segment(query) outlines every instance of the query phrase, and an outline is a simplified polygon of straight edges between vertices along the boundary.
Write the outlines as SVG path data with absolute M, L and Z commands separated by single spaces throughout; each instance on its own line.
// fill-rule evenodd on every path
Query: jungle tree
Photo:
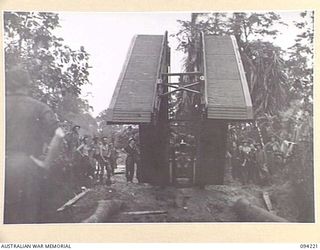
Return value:
M 81 113 L 86 111 L 90 108 L 86 100 L 80 97 L 82 86 L 88 84 L 89 54 L 85 51 L 84 47 L 74 50 L 64 43 L 63 38 L 57 37 L 53 31 L 59 27 L 59 15 L 56 13 L 42 12 L 4 12 L 4 36 L 5 58 L 5 66 L 6 70 L 14 66 L 19 65 L 29 71 L 32 80 L 31 91 L 31 95 L 35 98 L 46 103 L 62 118 L 69 113 Z

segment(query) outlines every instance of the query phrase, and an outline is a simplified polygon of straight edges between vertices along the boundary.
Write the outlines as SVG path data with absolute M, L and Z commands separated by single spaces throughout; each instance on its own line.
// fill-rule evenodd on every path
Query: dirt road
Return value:
M 244 198 L 248 200 L 253 204 L 261 207 L 265 207 L 261 194 L 262 194 L 262 189 L 254 185 L 242 186 L 236 184 L 232 185 L 208 186 L 203 190 L 195 187 L 184 188 L 170 187 L 161 188 L 146 184 L 139 184 L 136 179 L 131 183 L 127 183 L 125 179 L 124 173 L 113 175 L 111 186 L 101 185 L 95 185 L 89 193 L 75 204 L 72 209 L 65 218 L 71 222 L 80 222 L 94 213 L 100 200 L 120 200 L 124 203 L 120 210 L 104 222 L 118 223 L 125 222 L 136 222 L 134 223 L 146 222 L 150 223 L 155 222 L 237 222 L 238 218 L 235 212 L 232 208 L 233 204 L 240 198 Z M 148 211 L 160 211 L 164 214 L 134 215 L 127 212 Z M 119 166 L 116 172 L 123 172 L 124 166 Z

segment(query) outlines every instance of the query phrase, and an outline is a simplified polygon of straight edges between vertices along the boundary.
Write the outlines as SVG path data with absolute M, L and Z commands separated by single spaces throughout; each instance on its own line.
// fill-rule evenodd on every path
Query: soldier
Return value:
M 135 139 L 130 137 L 128 145 L 124 149 L 127 154 L 126 163 L 126 174 L 127 182 L 133 182 L 133 180 L 135 169 L 134 167 L 137 159 L 138 157 L 138 152 L 136 146 Z
M 73 162 L 74 160 L 75 162 L 75 154 L 76 150 L 80 145 L 80 137 L 79 133 L 80 127 L 79 125 L 74 125 L 69 133 L 67 133 L 65 139 L 67 143 L 70 160 L 71 158 Z
M 4 223 L 36 223 L 41 221 L 41 194 L 44 171 L 31 159 L 37 157 L 42 156 L 43 144 L 49 143 L 54 134 L 54 132 L 58 127 L 58 121 L 55 115 L 47 105 L 36 100 L 28 96 L 30 81 L 29 75 L 27 71 L 19 67 L 15 67 L 5 72 L 6 90 L 6 140 L 5 163 L 5 200 Z
M 264 150 L 266 154 L 267 158 L 268 167 L 271 175 L 273 175 L 277 173 L 279 169 L 276 169 L 280 166 L 279 165 L 277 160 L 280 152 L 281 155 L 281 148 L 279 143 L 277 140 L 275 135 L 273 135 L 270 137 L 270 141 L 264 146 Z
M 87 178 L 93 178 L 93 168 L 91 164 L 90 157 L 90 152 L 91 148 L 89 144 L 89 136 L 84 136 L 81 144 L 76 150 L 80 153 L 81 157 L 81 159 L 75 168 L 77 169 L 77 173 L 78 179 L 80 183 L 82 186 L 86 184 L 87 184 Z
M 65 139 L 65 144 L 66 158 L 68 159 L 70 172 L 70 178 L 74 188 L 76 189 L 78 188 L 79 180 L 79 172 L 78 167 L 80 159 L 80 157 L 77 151 L 77 148 L 81 145 L 79 131 L 80 130 L 80 126 L 78 125 L 74 125 L 70 128 L 72 129 L 66 134 Z
M 103 176 L 106 169 L 107 175 L 107 179 L 106 184 L 109 185 L 111 184 L 111 174 L 112 172 L 110 160 L 111 154 L 111 150 L 108 144 L 108 142 L 107 137 L 103 137 L 102 140 L 102 144 L 100 147 L 101 162 L 101 166 L 100 179 L 99 177 L 100 183 L 103 181 Z
M 233 140 L 232 145 L 229 151 L 231 157 L 232 175 L 233 180 L 239 179 L 241 175 L 240 170 L 240 155 L 239 148 L 237 144 L 238 143 L 234 141 Z
M 269 170 L 267 165 L 267 161 L 265 152 L 263 149 L 261 144 L 257 142 L 256 147 L 255 156 L 255 160 L 258 172 L 257 181 L 258 179 L 258 184 L 266 185 L 270 184 L 270 175 Z
M 110 161 L 112 172 L 113 175 L 114 173 L 114 171 L 117 167 L 117 163 L 118 153 L 113 143 L 111 143 L 109 144 L 110 152 Z
M 248 184 L 248 183 L 250 180 L 251 174 L 252 156 L 252 149 L 249 144 L 249 141 L 244 139 L 243 144 L 240 150 L 241 166 L 241 177 L 240 177 L 242 184 Z
M 95 178 L 98 179 L 99 179 L 102 173 L 103 176 L 103 168 L 102 163 L 101 152 L 100 147 L 101 149 L 101 144 L 100 140 L 98 136 L 94 136 L 93 138 L 93 142 L 91 146 L 91 157 L 93 164 L 93 165 L 95 168 Z

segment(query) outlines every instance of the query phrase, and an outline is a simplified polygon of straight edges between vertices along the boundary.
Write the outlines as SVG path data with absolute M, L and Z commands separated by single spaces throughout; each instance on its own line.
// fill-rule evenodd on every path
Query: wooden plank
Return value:
M 114 114 L 120 115 L 124 115 L 139 116 L 150 116 L 150 113 L 149 112 L 145 112 L 141 111 L 143 112 L 136 111 L 130 112 L 118 110 L 116 110 L 115 109 Z
M 164 36 L 160 35 L 137 35 L 133 41 L 129 50 L 126 62 L 125 63 L 124 68 L 120 76 L 110 107 L 112 114 L 107 122 L 126 122 L 130 123 L 151 121 L 154 102 L 154 92 L 156 87 L 156 83 L 159 65 L 159 60 L 163 45 Z
M 213 36 L 206 36 L 203 40 L 204 47 L 205 73 L 207 97 L 207 118 L 211 119 L 244 120 L 248 120 L 253 118 L 252 110 L 252 106 L 244 71 L 242 66 L 240 55 L 234 38 L 227 36 L 223 37 Z
M 73 198 L 71 199 L 62 206 L 56 210 L 58 211 L 56 212 L 60 212 L 66 210 L 66 209 L 71 207 L 73 205 L 83 197 L 90 191 L 91 191 L 91 189 L 87 189 L 82 192 L 78 194 Z
M 215 115 L 208 115 L 208 118 L 211 119 L 228 119 L 241 120 L 243 119 L 244 121 L 246 116 L 244 115 L 231 115 L 233 116 L 229 115 L 230 116 L 226 115 L 219 115 L 213 114 Z
M 244 115 L 244 116 L 248 113 L 245 111 L 246 112 L 233 111 L 229 111 L 226 115 L 226 112 L 225 111 L 219 112 L 215 110 L 216 111 L 210 112 L 208 112 L 208 115 L 220 115 L 227 116 L 231 116 L 235 115 L 235 116 L 239 115 L 240 116 Z
M 114 114 L 115 117 L 119 117 L 117 116 L 123 117 L 127 116 L 138 117 L 136 118 L 140 117 L 142 118 L 145 117 L 150 117 L 150 116 L 149 112 L 148 114 L 140 113 L 133 112 L 129 113 L 120 113 L 115 111 Z
M 242 117 L 246 117 L 247 114 L 245 113 L 240 113 L 242 114 L 237 113 L 225 114 L 219 113 L 221 114 L 217 113 L 208 113 L 208 118 L 211 117 L 209 118 L 217 117 L 215 118 L 222 117 L 228 117 L 230 118 L 235 117 L 237 118 Z
M 208 113 L 221 114 L 229 114 L 234 113 L 245 114 L 248 112 L 245 110 L 238 110 L 236 109 L 232 110 L 228 109 L 230 110 L 225 110 L 217 109 L 214 107 L 210 107 L 210 110 L 209 108 Z
M 202 42 L 202 49 L 203 63 L 204 79 L 205 77 L 204 84 L 204 90 L 203 88 L 204 94 L 204 107 L 207 108 L 208 104 L 208 82 L 207 67 L 206 50 L 205 41 L 205 37 L 204 32 L 201 32 Z
M 114 121 L 121 122 L 121 123 L 128 122 L 129 122 L 134 119 L 137 123 L 148 123 L 150 119 L 136 119 L 133 117 L 129 117 L 131 118 L 118 118 L 114 119 Z
M 151 120 L 147 118 L 143 118 L 129 117 L 122 117 L 124 118 L 118 117 L 120 118 L 114 118 L 113 121 L 126 122 L 131 122 L 129 121 L 133 120 L 137 122 L 148 122 Z
M 206 40 L 207 45 L 206 46 L 206 47 L 210 47 L 210 49 L 207 53 L 207 55 L 224 55 L 228 54 L 233 55 L 233 46 L 232 41 L 231 41 L 229 36 L 219 36 L 218 39 L 210 39 Z
M 119 94 L 121 86 L 122 81 L 125 75 L 126 69 L 128 65 L 129 61 L 129 60 L 131 57 L 132 52 L 137 36 L 134 36 L 129 47 L 127 54 L 126 59 L 123 66 L 120 74 L 119 79 L 116 86 L 114 91 L 113 96 L 110 103 L 109 108 L 111 110 L 113 109 Z
M 237 63 L 235 55 L 207 55 L 207 76 L 208 78 L 224 80 L 228 79 L 229 80 L 240 80 L 240 76 L 238 71 L 237 68 Z
M 144 118 L 128 117 L 126 118 L 116 118 L 112 119 L 115 121 L 124 122 L 130 122 L 131 120 L 135 120 L 137 122 L 149 122 L 150 119 Z
M 167 99 L 166 98 L 162 98 L 158 95 L 169 89 L 163 85 L 162 88 L 157 88 L 159 87 L 158 82 L 159 80 L 163 81 L 163 75 L 162 77 L 161 73 L 168 73 L 168 61 L 170 65 L 170 49 L 168 46 L 168 33 L 166 30 L 162 40 L 162 43 L 160 55 L 158 63 L 157 74 L 157 84 L 154 89 L 153 94 L 153 103 L 152 108 L 154 115 L 154 117 L 159 117 L 160 107 L 163 102 L 167 101 Z M 157 122 L 158 118 L 152 122 Z
M 116 109 L 118 110 L 114 110 L 114 114 L 116 114 L 116 113 L 121 115 L 121 114 L 125 115 L 126 114 L 136 115 L 138 114 L 145 115 L 149 115 L 150 117 L 150 112 L 148 111 L 144 111 L 134 110 L 131 112 L 127 110 L 121 109 Z M 139 107 L 139 105 L 137 105 L 137 110 Z
M 217 109 L 226 110 L 231 110 L 235 109 L 240 110 L 246 110 L 246 107 L 235 107 L 231 106 L 215 105 L 211 105 L 211 107 L 213 107 Z
M 122 212 L 122 214 L 127 215 L 152 215 L 167 214 L 168 212 L 164 210 L 154 210 L 150 211 L 146 210 L 148 211 L 134 211 L 126 212 Z
M 139 119 L 139 118 L 143 119 L 147 119 L 151 116 L 149 115 L 143 115 L 145 116 L 138 114 L 132 115 L 122 114 L 124 115 L 115 114 L 114 117 L 115 119 L 120 118 L 126 118 L 124 117 L 129 118 L 135 118 Z
M 227 112 L 223 111 L 225 112 L 221 112 L 211 111 L 213 112 L 208 112 L 208 115 L 220 115 L 227 116 L 231 116 L 235 115 L 235 116 L 239 115 L 240 116 L 248 114 L 245 112 L 236 112 L 238 111 Z
M 147 121 L 136 121 L 138 122 L 130 121 L 119 121 L 115 120 L 113 121 L 106 121 L 107 125 L 122 125 L 129 124 L 133 125 L 148 124 L 151 122 Z
M 208 113 L 208 119 L 209 117 L 211 118 L 215 117 L 217 118 L 222 117 L 220 118 L 224 117 L 224 118 L 228 117 L 230 118 L 235 117 L 237 118 L 246 117 L 247 114 L 245 113 L 240 114 L 238 113 L 234 113 L 228 114 L 230 113 L 226 114 L 218 113 L 213 112 L 215 113 Z
M 127 116 L 129 117 L 114 117 L 114 120 L 124 120 L 122 121 L 127 120 L 135 119 L 133 120 L 137 121 L 149 121 L 150 119 L 150 117 L 137 117 L 131 116 L 133 117 Z
M 117 112 L 121 114 L 121 113 L 126 114 L 126 113 L 131 114 L 139 113 L 144 114 L 150 114 L 149 110 L 143 110 L 136 108 L 138 109 L 133 109 L 128 111 L 128 110 L 119 109 L 115 109 L 114 112 Z
M 263 193 L 262 191 L 262 196 L 266 206 L 268 210 L 268 211 L 272 211 L 273 209 L 269 194 L 268 192 L 264 191 Z
M 231 38 L 233 45 L 235 53 L 237 59 L 237 63 L 241 79 L 242 86 L 245 99 L 246 105 L 248 108 L 248 117 L 249 115 L 252 120 L 253 118 L 252 107 L 252 103 L 250 94 L 246 78 L 245 73 L 242 62 L 241 57 L 239 51 L 238 44 L 237 46 L 236 38 L 233 36 L 231 36 Z
M 227 120 L 236 120 L 234 121 L 241 120 L 248 120 L 247 115 L 228 115 L 230 116 L 226 115 L 219 115 L 213 114 L 215 115 L 208 115 L 208 119 L 212 119 Z
M 150 121 L 150 119 L 137 119 L 134 117 L 130 118 L 125 118 L 121 119 L 119 118 L 111 120 L 114 122 L 118 122 L 123 124 L 128 123 L 149 123 Z M 133 121 L 135 122 L 132 122 Z

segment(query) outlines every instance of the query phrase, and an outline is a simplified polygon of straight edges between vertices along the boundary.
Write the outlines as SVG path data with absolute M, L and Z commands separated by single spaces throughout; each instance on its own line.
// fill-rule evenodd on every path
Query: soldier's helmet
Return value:
M 5 71 L 5 76 L 6 90 L 9 91 L 14 91 L 18 90 L 22 88 L 29 88 L 31 81 L 30 76 L 28 71 L 26 70 L 21 66 L 14 66 Z

